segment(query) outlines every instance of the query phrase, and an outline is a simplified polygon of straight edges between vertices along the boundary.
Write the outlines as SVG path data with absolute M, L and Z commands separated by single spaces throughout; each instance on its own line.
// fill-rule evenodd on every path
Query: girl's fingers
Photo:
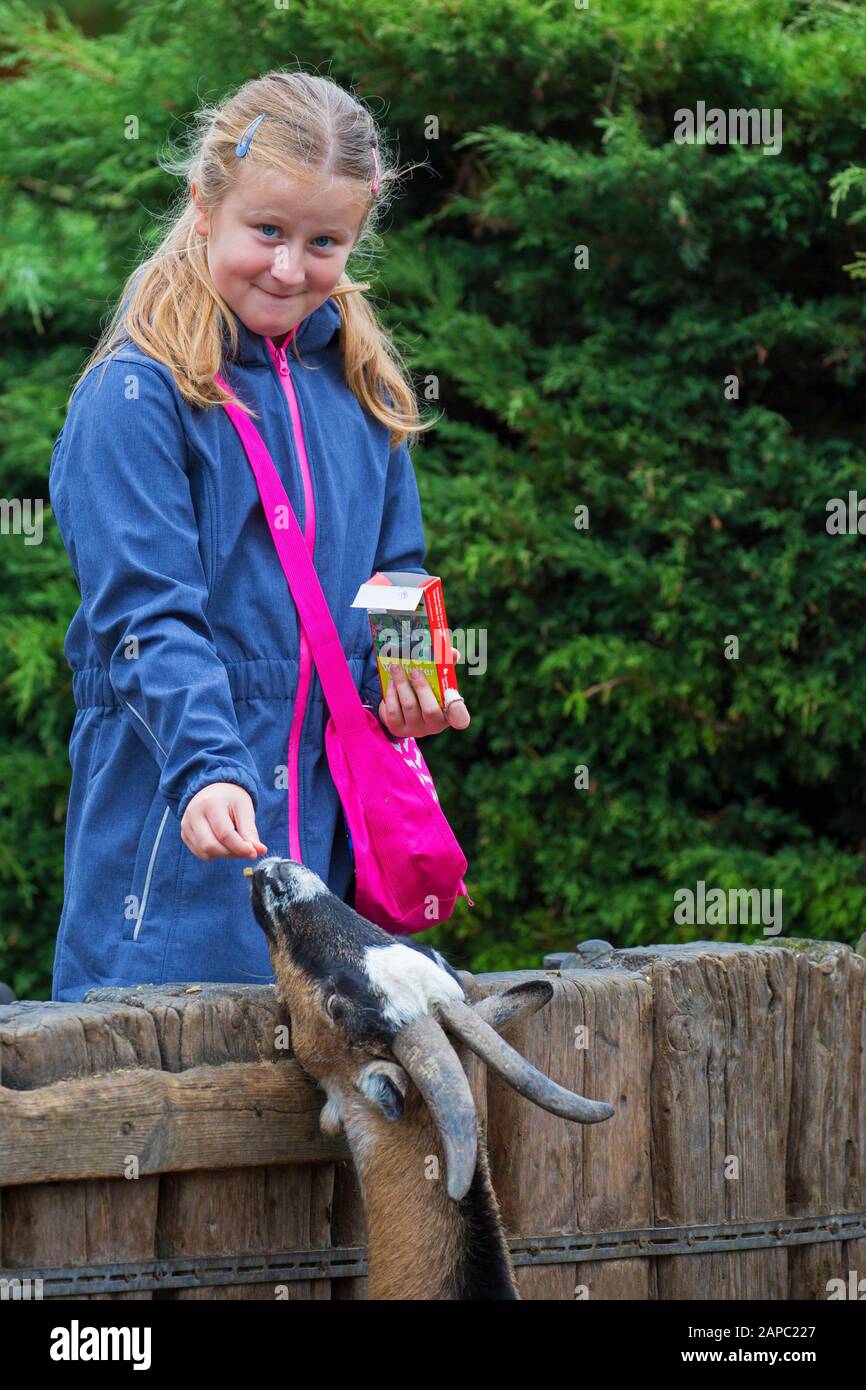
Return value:
M 402 714 L 408 719 L 417 710 L 417 699 L 415 691 L 407 677 L 403 667 L 395 664 L 391 668 L 391 685 L 394 689 Z
M 451 727 L 462 729 L 468 727 L 470 720 L 469 712 L 464 699 L 457 691 L 450 690 L 445 692 L 445 717 Z
M 267 847 L 260 839 L 255 822 L 255 810 L 251 796 L 246 789 L 235 783 L 214 783 L 203 788 L 189 801 L 181 823 L 181 840 L 195 856 L 205 861 L 220 857 L 237 857 L 254 858 L 267 853 Z
M 432 731 L 440 731 L 445 725 L 442 710 L 434 694 L 426 674 L 420 668 L 415 668 L 412 675 L 409 679 L 409 683 L 417 698 L 421 717 L 428 730 L 432 725 Z
M 205 818 L 203 817 L 190 823 L 186 830 L 181 832 L 183 841 L 194 855 L 200 859 L 207 861 L 224 855 L 225 851 L 216 839 Z
M 387 694 L 380 706 L 380 719 L 395 737 L 421 737 L 442 732 L 446 728 L 465 729 L 470 723 L 469 711 L 461 694 L 455 691 L 446 692 L 445 709 L 440 707 L 425 673 L 417 667 L 418 675 L 408 675 L 401 666 L 393 664 Z
M 400 677 L 403 669 L 393 664 L 390 669 L 390 678 L 385 699 L 386 713 L 386 722 L 392 734 L 405 733 L 406 708 L 404 706 L 405 697 L 400 690 Z
M 203 813 L 205 825 L 200 828 L 199 839 L 206 854 L 199 856 L 211 858 L 221 856 L 255 858 L 257 854 L 253 843 L 235 827 L 226 806 L 214 807 Z
M 471 720 L 464 698 L 455 690 L 446 690 L 444 698 L 444 709 L 439 705 L 425 672 L 416 668 L 410 678 L 410 682 L 416 693 L 424 726 L 421 733 L 437 733 L 448 727 L 459 729 L 467 728 Z
M 445 726 L 443 715 L 425 674 L 421 670 L 420 677 L 407 675 L 405 668 L 399 668 L 398 689 L 405 726 L 405 734 L 416 737 L 424 736 L 441 731 Z
M 263 845 L 258 835 L 255 822 L 255 816 L 251 798 L 245 793 L 236 804 L 230 804 L 229 813 L 242 839 L 246 841 L 250 848 L 247 852 L 248 857 L 256 857 L 267 852 L 267 847 Z
M 422 737 L 440 732 L 447 727 L 447 721 L 423 670 L 415 667 L 411 675 L 402 670 L 400 676 L 403 686 L 401 693 L 402 709 L 406 725 L 406 733 L 415 737 Z

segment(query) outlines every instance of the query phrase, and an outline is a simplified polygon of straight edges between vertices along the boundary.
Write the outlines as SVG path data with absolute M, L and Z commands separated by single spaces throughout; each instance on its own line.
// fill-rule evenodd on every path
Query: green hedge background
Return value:
M 0 975 L 22 997 L 47 998 L 61 898 L 73 701 L 62 643 L 79 596 L 48 502 L 48 468 L 69 388 L 128 272 L 153 241 L 152 218 L 178 191 L 156 159 L 198 103 L 271 68 L 299 63 L 352 87 L 383 114 L 402 161 L 429 160 L 406 184 L 376 258 L 348 269 L 368 277 L 419 386 L 438 378 L 440 423 L 415 454 L 428 542 L 427 568 L 442 575 L 453 628 L 486 630 L 487 672 L 461 675 L 473 719 L 469 731 L 424 742 L 443 802 L 469 858 L 473 910 L 460 900 L 452 920 L 423 937 L 470 970 L 539 966 L 543 953 L 598 936 L 620 945 L 703 938 L 762 940 L 760 926 L 677 926 L 673 893 L 704 879 L 708 887 L 783 890 L 784 933 L 855 942 L 865 926 L 866 536 L 827 534 L 827 501 L 866 488 L 862 403 L 866 361 L 860 242 L 864 206 L 866 19 L 855 4 L 617 0 L 586 9 L 524 1 L 296 0 L 286 9 L 222 0 L 203 6 L 159 0 L 63 10 L 0 0 L 0 107 L 5 155 L 0 173 L 1 496 L 44 500 L 42 544 L 0 534 Z M 674 112 L 708 106 L 782 109 L 783 149 L 674 141 Z M 140 139 L 123 138 L 128 114 L 140 117 Z M 574 266 L 579 245 L 589 248 L 588 269 Z M 578 506 L 588 507 L 588 529 L 575 529 Z

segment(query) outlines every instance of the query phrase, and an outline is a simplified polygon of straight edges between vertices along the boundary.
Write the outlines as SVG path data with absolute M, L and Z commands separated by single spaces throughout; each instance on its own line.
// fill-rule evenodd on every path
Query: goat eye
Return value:
M 324 1005 L 326 1011 L 332 1019 L 336 1020 L 342 1018 L 345 1011 L 343 1002 L 340 998 L 337 990 L 332 990 L 326 997 Z

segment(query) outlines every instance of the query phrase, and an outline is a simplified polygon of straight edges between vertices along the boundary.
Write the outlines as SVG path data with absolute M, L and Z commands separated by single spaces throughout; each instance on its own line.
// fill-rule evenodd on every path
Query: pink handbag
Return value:
M 343 807 L 355 860 L 355 910 L 392 934 L 411 934 L 431 927 L 451 917 L 457 896 L 463 894 L 474 907 L 463 880 L 468 863 L 440 806 L 434 784 L 415 738 L 407 737 L 392 742 L 373 711 L 361 703 L 314 566 L 289 500 L 264 441 L 248 415 L 224 401 L 224 406 L 239 435 L 254 474 L 270 530 L 312 652 L 330 714 L 324 737 L 330 771 Z M 276 508 L 284 507 L 289 529 L 275 529 Z M 226 382 L 216 374 L 218 384 L 229 391 Z

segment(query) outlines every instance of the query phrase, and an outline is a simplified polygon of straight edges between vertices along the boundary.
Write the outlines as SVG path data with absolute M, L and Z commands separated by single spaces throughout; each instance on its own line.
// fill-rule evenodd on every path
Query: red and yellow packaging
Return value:
M 451 644 L 440 577 L 406 572 L 377 572 L 359 590 L 351 606 L 365 608 L 368 614 L 383 695 L 387 694 L 391 666 L 398 663 L 408 672 L 415 668 L 423 669 L 441 708 L 458 693 L 454 659 L 457 653 Z

